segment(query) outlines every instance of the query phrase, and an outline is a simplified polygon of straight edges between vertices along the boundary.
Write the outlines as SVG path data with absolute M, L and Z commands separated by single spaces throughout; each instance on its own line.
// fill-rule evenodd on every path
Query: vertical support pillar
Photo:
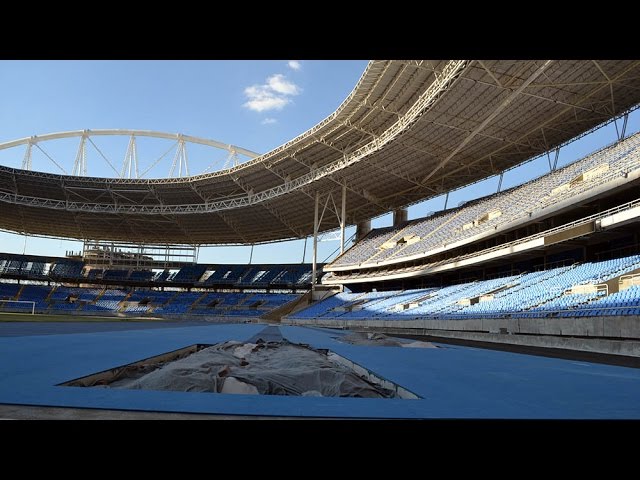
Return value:
M 305 237 L 304 242 L 304 243 L 303 251 L 302 262 L 300 262 L 304 264 L 306 257 L 306 253 L 307 243 L 308 237 Z
M 32 144 L 33 143 L 29 142 L 26 149 L 24 158 L 22 164 L 22 169 L 27 170 L 31 170 L 32 168 Z
M 444 209 L 442 210 L 446 210 L 447 208 L 449 197 L 449 192 L 447 192 L 445 198 Z
M 86 136 L 87 135 L 83 134 L 80 141 L 77 153 L 72 172 L 72 175 L 81 176 L 86 176 L 86 150 L 85 146 Z
M 394 228 L 400 228 L 408 219 L 408 210 L 405 208 L 401 208 L 399 209 L 395 209 L 393 212 L 393 224 Z
M 312 292 L 314 292 L 316 283 L 317 273 L 317 240 L 319 227 L 318 223 L 319 211 L 319 205 L 320 193 L 316 191 L 314 214 L 314 222 L 313 245 L 312 272 Z
M 254 248 L 254 244 L 252 242 L 250 252 L 250 256 L 248 264 L 251 265 L 252 263 L 253 252 Z
M 371 221 L 369 220 L 362 220 L 364 221 L 360 221 L 357 223 L 356 232 L 356 241 L 359 241 L 371 231 Z
M 556 147 L 555 152 L 555 154 L 553 166 L 553 170 L 554 172 L 557 168 L 557 166 L 559 158 L 560 147 Z
M 341 206 L 340 229 L 340 254 L 343 255 L 345 248 L 345 235 L 346 213 L 346 185 L 342 185 L 342 201 Z
M 619 131 L 617 120 L 621 117 L 615 117 L 613 121 L 616 131 L 618 139 L 618 141 L 622 141 L 625 137 L 628 119 L 629 114 L 628 110 L 622 117 L 623 122 L 621 131 L 620 129 Z
M 626 112 L 624 116 L 622 128 L 620 138 L 620 140 L 624 140 L 626 133 L 627 124 L 628 122 L 629 112 Z

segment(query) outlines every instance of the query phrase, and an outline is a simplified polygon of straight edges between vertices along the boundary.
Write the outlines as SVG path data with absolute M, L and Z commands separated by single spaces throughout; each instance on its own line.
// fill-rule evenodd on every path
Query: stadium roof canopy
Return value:
M 327 197 L 331 191 L 339 201 L 343 184 L 346 188 L 346 217 L 349 225 L 494 175 L 564 143 L 640 103 L 640 61 L 537 61 L 426 60 L 422 61 L 370 61 L 357 86 L 335 112 L 313 128 L 272 151 L 233 168 L 192 177 L 157 179 L 96 178 L 60 175 L 0 167 L 0 228 L 22 233 L 82 239 L 121 240 L 149 243 L 230 244 L 255 243 L 303 237 L 313 233 L 316 191 Z M 318 231 L 332 230 L 340 226 L 337 216 L 325 214 Z

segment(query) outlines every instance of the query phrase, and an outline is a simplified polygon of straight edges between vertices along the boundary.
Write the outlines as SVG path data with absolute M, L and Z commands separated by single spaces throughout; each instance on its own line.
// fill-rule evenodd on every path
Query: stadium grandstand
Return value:
M 288 328 L 309 327 L 336 335 L 343 330 L 417 338 L 432 342 L 536 348 L 632 358 L 640 358 L 640 133 L 626 131 L 628 117 L 640 104 L 640 61 L 621 60 L 427 61 L 370 61 L 356 86 L 336 111 L 308 131 L 265 154 L 194 137 L 135 130 L 87 130 L 41 135 L 0 144 L 0 149 L 25 148 L 56 138 L 79 138 L 79 153 L 92 136 L 116 135 L 147 136 L 193 142 L 242 153 L 249 159 L 218 171 L 167 178 L 146 179 L 132 174 L 133 157 L 127 157 L 129 173 L 116 178 L 86 177 L 79 154 L 73 176 L 34 171 L 26 159 L 20 169 L 0 165 L 0 229 L 25 235 L 75 239 L 84 242 L 84 250 L 61 257 L 0 253 L 0 313 L 172 320 L 177 322 L 268 323 Z M 209 245 L 253 245 L 307 238 L 313 242 L 312 261 L 284 264 L 198 263 L 198 248 Z M 561 148 L 613 122 L 618 132 L 616 141 L 563 166 L 556 165 Z M 522 183 L 502 190 L 504 174 L 540 156 L 547 156 L 549 169 Z M 497 191 L 455 206 L 447 205 L 450 193 L 490 178 L 498 178 Z M 341 240 L 336 257 L 325 263 L 318 260 L 318 236 L 335 231 Z M 408 207 L 445 195 L 444 209 L 409 220 Z M 391 213 L 392 225 L 372 229 L 372 219 Z M 346 227 L 356 227 L 352 245 L 346 237 Z
M 35 313 L 50 313 L 63 312 L 68 315 L 120 315 L 139 316 L 150 315 L 173 319 L 177 315 L 196 315 L 200 318 L 217 317 L 258 317 L 297 299 L 310 288 L 311 264 L 273 265 L 213 265 L 197 264 L 185 265 L 177 269 L 166 269 L 102 268 L 87 264 L 81 259 L 43 257 L 13 254 L 0 254 L 0 278 L 4 279 L 0 293 L 0 312 L 30 311 L 35 301 Z

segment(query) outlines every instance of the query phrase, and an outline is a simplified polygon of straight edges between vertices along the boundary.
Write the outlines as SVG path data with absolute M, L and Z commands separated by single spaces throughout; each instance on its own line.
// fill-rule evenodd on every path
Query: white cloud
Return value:
M 268 117 L 263 120 L 262 120 L 261 124 L 266 125 L 273 124 L 277 123 L 277 119 L 269 117 Z
M 288 67 L 294 70 L 300 70 L 302 66 L 300 62 L 296 60 L 292 60 L 288 61 Z
M 282 110 L 287 104 L 291 103 L 290 96 L 301 94 L 301 89 L 294 83 L 286 79 L 284 75 L 280 74 L 274 74 L 266 79 L 266 83 L 261 85 L 253 85 L 245 88 L 244 93 L 248 100 L 242 106 L 258 112 L 273 110 Z
M 267 83 L 270 88 L 274 91 L 281 94 L 288 95 L 298 95 L 300 91 L 299 87 L 295 84 L 289 81 L 281 74 L 274 74 L 267 79 Z
M 275 94 L 268 85 L 255 85 L 246 88 L 244 92 L 248 99 L 248 101 L 243 105 L 251 110 L 259 112 L 271 110 L 280 110 L 291 101 L 289 99 L 280 95 Z

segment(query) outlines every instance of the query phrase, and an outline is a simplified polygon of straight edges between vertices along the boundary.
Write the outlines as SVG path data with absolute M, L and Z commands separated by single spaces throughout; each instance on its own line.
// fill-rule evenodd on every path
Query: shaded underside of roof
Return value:
M 134 180 L 66 176 L 0 167 L 0 229 L 24 233 L 82 239 L 122 240 L 145 243 L 249 244 L 304 237 L 312 234 L 316 192 L 329 210 L 338 209 L 343 184 L 346 188 L 347 224 L 352 224 L 492 176 L 563 144 L 640 103 L 640 61 L 617 60 L 595 61 L 554 60 L 498 61 L 371 61 L 353 92 L 335 112 L 312 129 L 270 152 L 230 170 L 180 179 Z M 328 210 L 320 224 L 320 232 L 338 228 L 339 218 Z

